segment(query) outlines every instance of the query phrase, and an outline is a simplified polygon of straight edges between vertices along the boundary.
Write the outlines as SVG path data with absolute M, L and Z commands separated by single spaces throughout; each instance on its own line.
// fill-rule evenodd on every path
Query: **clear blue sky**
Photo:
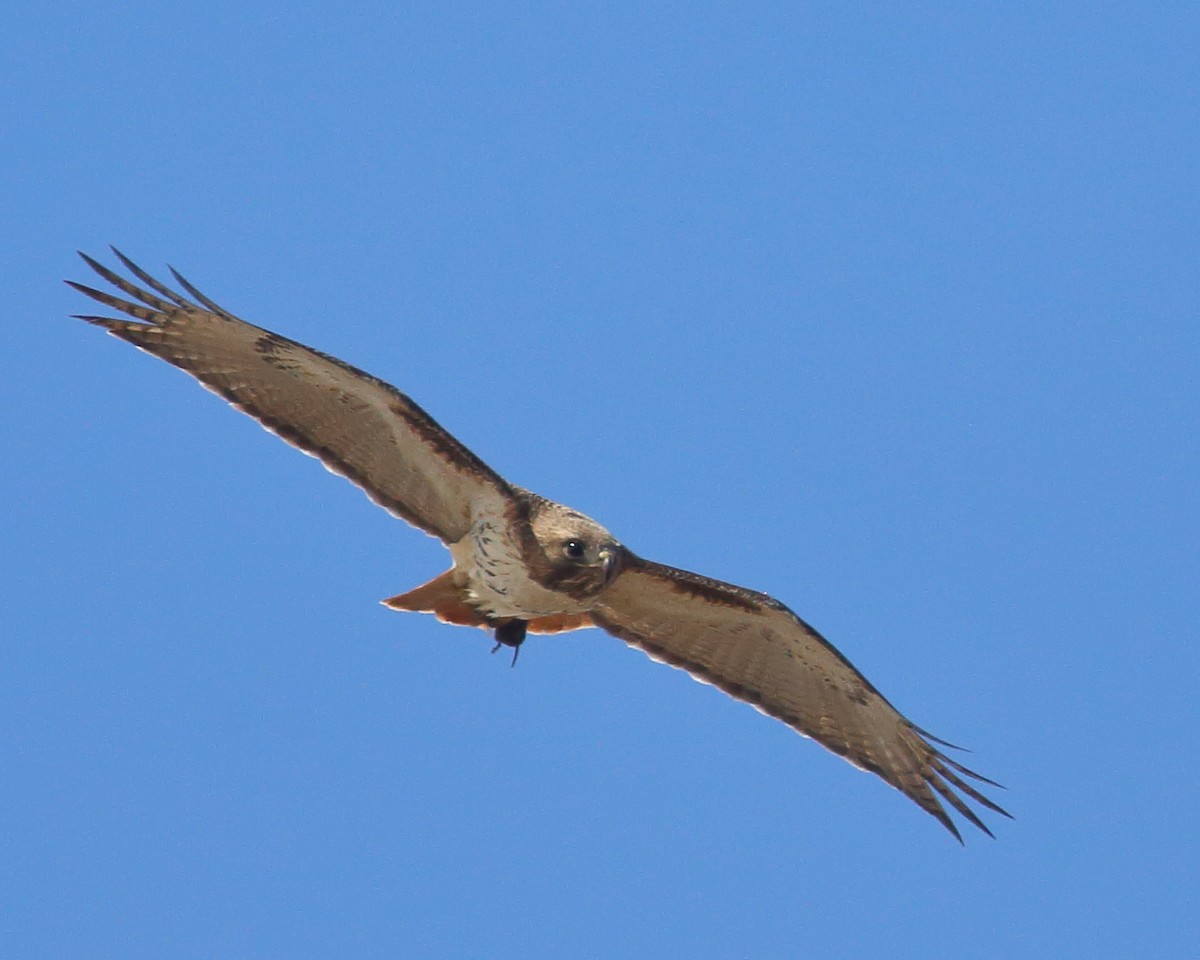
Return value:
M 1200 15 L 1195 4 L 419 4 L 134 3 L 11 5 L 0 18 L 0 177 L 6 334 L 0 657 L 0 955 L 17 958 L 1192 957 L 1197 945 L 1198 438 L 1200 307 Z M 1009 787 L 1000 798 L 1018 818 L 959 844 L 903 797 L 775 723 L 596 631 L 530 641 L 514 671 L 482 633 L 388 611 L 376 602 L 444 569 L 444 551 L 169 368 L 67 317 L 86 306 L 60 279 L 87 279 L 73 249 L 102 253 L 114 242 L 155 272 L 169 262 L 239 315 L 359 364 L 409 393 L 509 479 L 590 513 L 641 554 L 773 593 L 815 624 L 918 724 L 973 749 L 966 761 Z

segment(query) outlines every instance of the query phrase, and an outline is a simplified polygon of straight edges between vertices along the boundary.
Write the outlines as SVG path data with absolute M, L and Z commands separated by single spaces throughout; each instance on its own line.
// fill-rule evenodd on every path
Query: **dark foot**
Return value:
M 521 645 L 526 637 L 527 621 L 518 619 L 513 619 L 495 628 L 494 635 L 496 644 L 492 651 L 494 653 L 499 650 L 501 646 L 511 646 L 514 650 L 511 666 L 515 666 Z

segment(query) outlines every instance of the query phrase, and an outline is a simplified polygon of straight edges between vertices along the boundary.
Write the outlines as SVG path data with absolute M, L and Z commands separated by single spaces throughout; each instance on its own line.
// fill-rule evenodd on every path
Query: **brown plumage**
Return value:
M 451 569 L 418 587 L 384 601 L 389 608 L 432 613 L 445 622 L 494 630 L 498 642 L 518 647 L 527 632 L 546 634 L 596 626 L 779 720 L 897 788 L 962 839 L 943 802 L 990 836 L 991 832 L 965 800 L 1009 817 L 967 780 L 998 786 L 948 757 L 940 748 L 952 746 L 922 731 L 900 714 L 840 652 L 785 606 L 770 596 L 639 558 L 592 519 L 506 482 L 395 387 L 339 360 L 236 318 L 172 271 L 188 297 L 164 285 L 114 250 L 142 287 L 82 254 L 89 266 L 130 299 L 68 281 L 76 290 L 133 320 L 91 315 L 79 317 L 182 369 L 271 430 L 359 486 L 381 507 L 445 542 L 454 560 Z

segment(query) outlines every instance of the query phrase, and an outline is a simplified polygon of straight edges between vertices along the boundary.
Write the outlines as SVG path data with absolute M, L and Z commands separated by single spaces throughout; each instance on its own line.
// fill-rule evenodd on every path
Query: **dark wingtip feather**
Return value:
M 187 292 L 206 308 L 224 317 L 232 317 L 233 315 L 202 293 L 184 277 L 172 266 L 167 265 L 176 280 Z
M 99 302 L 106 302 L 111 295 L 92 287 L 69 279 L 62 281 L 67 285 L 86 296 Z
M 158 293 L 166 297 L 179 307 L 196 309 L 196 305 L 152 276 L 114 246 L 109 246 L 112 252 L 131 273 Z
M 948 783 L 935 773 L 931 773 L 926 779 L 927 783 L 962 816 L 978 829 L 994 839 L 994 834 L 970 807 L 951 788 Z M 959 836 L 960 844 L 962 841 L 961 835 Z M 950 815 L 946 814 L 947 820 Z M 955 830 L 956 836 L 959 831 Z
M 94 325 L 112 329 L 113 325 L 125 322 L 115 318 L 107 317 L 96 315 L 83 315 L 77 314 L 75 315 L 70 315 L 72 319 L 78 319 Z
M 156 281 L 149 279 L 148 285 L 156 292 L 165 294 L 169 299 L 165 300 L 142 288 L 80 251 L 80 256 L 96 273 L 123 293 L 135 299 L 157 314 L 168 314 L 179 309 L 178 295 L 168 290 L 164 291 Z M 142 320 L 150 320 L 151 317 L 131 312 L 120 306 L 122 312 L 128 312 Z M 131 271 L 141 279 L 147 279 L 143 271 L 133 266 Z
M 121 286 L 129 283 L 125 279 L 103 264 L 87 255 L 80 252 L 80 256 L 84 259 L 88 266 L 104 279 L 116 285 Z
M 92 269 L 96 272 L 102 274 L 102 266 L 93 258 L 81 250 L 76 249 L 76 254 Z
M 935 817 L 951 834 L 958 843 L 965 848 L 965 841 L 959 829 L 947 812 L 938 804 L 937 809 L 930 811 Z
M 144 305 L 132 302 L 74 281 L 66 280 L 65 283 L 77 291 L 107 307 L 117 310 L 153 326 L 162 315 L 160 311 Z
M 963 840 L 957 828 L 952 828 L 951 814 L 928 789 L 937 793 L 946 804 L 982 832 L 995 840 L 995 834 L 967 804 L 967 800 L 973 801 L 982 807 L 1010 819 L 1014 819 L 1013 815 L 986 796 L 964 778 L 968 778 L 998 789 L 1005 789 L 1002 785 L 972 770 L 938 750 L 934 743 L 956 750 L 964 749 L 939 738 L 910 723 L 909 730 L 915 739 L 909 741 L 910 749 L 915 750 L 923 783 L 916 792 L 902 788 L 909 796 L 944 825 L 962 844 Z
M 967 767 L 942 753 L 938 752 L 938 758 L 948 764 L 960 773 L 977 781 L 1002 790 L 1007 789 L 1004 785 L 981 774 Z
M 971 750 L 943 739 L 935 735 L 924 729 L 912 724 L 913 729 L 924 738 L 945 747 L 970 754 Z

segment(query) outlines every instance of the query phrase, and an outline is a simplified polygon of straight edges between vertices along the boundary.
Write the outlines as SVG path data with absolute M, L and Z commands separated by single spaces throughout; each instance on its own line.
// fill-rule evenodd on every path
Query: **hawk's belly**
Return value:
M 593 603 L 580 601 L 564 593 L 546 588 L 529 577 L 527 565 L 509 534 L 507 521 L 503 519 L 481 518 L 461 540 L 449 547 L 456 567 L 464 577 L 468 603 L 487 617 L 498 619 L 509 618 L 532 619 L 556 614 L 585 612 Z

